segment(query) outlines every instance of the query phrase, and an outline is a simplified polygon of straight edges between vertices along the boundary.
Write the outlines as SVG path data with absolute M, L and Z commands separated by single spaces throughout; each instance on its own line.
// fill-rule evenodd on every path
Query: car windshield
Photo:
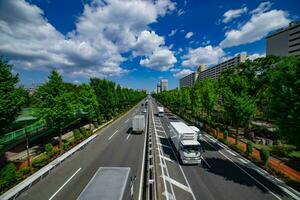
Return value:
M 183 147 L 183 151 L 187 153 L 195 153 L 200 151 L 200 145 L 186 145 L 184 146 Z

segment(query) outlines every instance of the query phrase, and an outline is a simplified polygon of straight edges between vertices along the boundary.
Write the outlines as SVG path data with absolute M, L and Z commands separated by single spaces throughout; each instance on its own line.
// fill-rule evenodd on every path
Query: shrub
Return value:
M 16 168 L 14 164 L 12 163 L 10 163 L 6 165 L 0 170 L 0 188 L 1 190 L 6 187 L 10 186 L 12 183 L 16 181 L 17 177 Z
M 17 180 L 21 180 L 25 174 L 26 175 L 29 174 L 31 170 L 29 167 L 26 167 L 21 169 L 17 172 L 16 173 Z
M 279 145 L 274 145 L 271 149 L 271 153 L 280 157 L 287 157 L 289 153 L 291 150 L 287 147 Z
M 252 155 L 253 151 L 253 143 L 250 141 L 248 141 L 247 144 L 247 153 L 248 155 Z
M 81 134 L 79 130 L 77 129 L 75 129 L 73 133 L 75 140 L 77 140 L 77 141 L 81 139 Z
M 40 168 L 47 164 L 48 160 L 48 157 L 44 154 L 42 154 L 42 155 L 36 158 L 32 161 L 32 166 L 35 168 Z
M 52 154 L 53 147 L 51 143 L 49 143 L 45 145 L 45 151 L 47 155 L 47 156 L 51 156 Z
M 260 157 L 263 164 L 264 165 L 266 165 L 268 161 L 270 154 L 269 156 L 269 151 L 266 149 L 262 148 L 261 150 L 260 148 Z
M 87 130 L 83 127 L 81 127 L 80 130 L 81 134 L 85 137 L 87 136 Z
M 238 145 L 233 144 L 229 146 L 231 147 L 231 148 L 237 152 L 242 153 L 243 153 L 243 152 L 242 148 Z
M 227 141 L 228 135 L 228 131 L 226 129 L 223 134 L 224 141 L 228 142 Z
M 65 150 L 68 150 L 71 145 L 70 146 L 70 142 L 65 142 L 63 146 L 64 151 Z
M 95 129 L 96 128 L 100 127 L 99 126 L 98 122 L 94 122 Z
M 58 148 L 53 148 L 52 153 L 55 154 L 55 155 L 60 153 L 60 149 Z

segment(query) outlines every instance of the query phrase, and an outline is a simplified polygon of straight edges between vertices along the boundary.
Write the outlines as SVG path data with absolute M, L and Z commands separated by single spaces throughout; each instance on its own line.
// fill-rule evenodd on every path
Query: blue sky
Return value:
M 21 84 L 28 85 L 35 83 L 41 83 L 45 81 L 51 69 L 56 69 L 60 71 L 66 81 L 76 83 L 87 82 L 91 76 L 111 79 L 124 86 L 135 88 L 144 88 L 152 91 L 160 78 L 168 78 L 170 89 L 178 86 L 179 78 L 193 71 L 200 64 L 206 64 L 212 66 L 241 52 L 247 52 L 251 59 L 265 55 L 265 35 L 272 31 L 285 26 L 290 22 L 299 19 L 300 3 L 296 0 L 255 1 L 217 0 L 212 1 L 184 0 L 173 1 L 169 0 L 152 1 L 126 0 L 63 0 L 32 0 L 28 1 L 20 0 L 13 1 L 7 0 L 1 0 L 0 5 L 0 54 L 9 60 L 15 66 L 14 72 L 20 74 Z

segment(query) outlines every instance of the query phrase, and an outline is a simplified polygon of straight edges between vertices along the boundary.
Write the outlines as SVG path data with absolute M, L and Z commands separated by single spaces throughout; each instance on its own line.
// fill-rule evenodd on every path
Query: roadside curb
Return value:
M 95 138 L 103 132 L 97 133 L 97 132 L 101 130 L 111 123 L 119 121 L 121 119 L 131 111 L 136 108 L 139 104 L 139 101 L 138 103 L 126 112 L 119 116 L 103 124 L 99 127 L 93 130 L 93 135 L 92 135 L 80 143 L 75 146 L 71 149 L 60 156 L 45 166 L 40 169 L 36 172 L 25 179 L 1 195 L 0 198 L 2 200 L 6 200 L 15 199 L 19 194 L 28 189 L 34 184 L 38 182 L 44 177 L 48 175 L 54 168 L 58 166 L 64 161 L 75 153 L 79 150 L 81 150 L 89 143 Z

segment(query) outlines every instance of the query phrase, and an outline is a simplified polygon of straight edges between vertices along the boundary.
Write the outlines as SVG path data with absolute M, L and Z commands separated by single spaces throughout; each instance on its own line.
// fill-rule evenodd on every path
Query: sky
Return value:
M 286 26 L 291 22 L 300 19 L 300 5 L 299 0 L 276 0 L 272 1 L 244 0 L 215 0 L 211 1 L 189 0 L 75 0 L 0 0 L 0 55 L 14 65 L 13 72 L 19 74 L 21 84 L 28 86 L 45 82 L 51 70 L 58 70 L 62 75 L 65 81 L 77 84 L 88 82 L 91 77 L 96 77 L 109 79 L 129 88 L 153 90 L 160 79 L 169 79 L 169 89 L 179 87 L 179 78 L 195 71 L 200 64 L 206 64 L 210 67 L 232 57 L 241 52 L 246 52 L 251 60 L 265 55 L 265 36 L 271 32 Z

